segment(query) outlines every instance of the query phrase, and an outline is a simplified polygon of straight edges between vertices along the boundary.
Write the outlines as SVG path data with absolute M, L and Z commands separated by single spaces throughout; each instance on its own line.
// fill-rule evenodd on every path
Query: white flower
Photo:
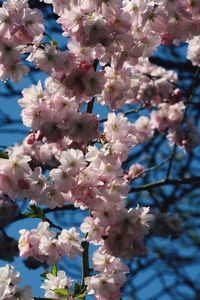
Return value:
M 15 295 L 16 299 L 19 300 L 17 299 L 22 300 L 33 300 L 32 293 L 32 288 L 30 286 L 27 286 L 23 287 L 24 288 L 18 290 Z
M 196 66 L 200 66 L 200 34 L 199 36 L 195 36 L 193 39 L 189 40 L 188 45 L 188 50 L 187 57 L 190 61 L 191 59 L 192 64 Z
M 57 294 L 53 292 L 53 290 L 58 288 L 67 289 L 72 285 L 72 281 L 71 279 L 66 277 L 66 273 L 63 271 L 58 271 L 57 274 L 57 276 L 52 275 L 54 274 L 48 273 L 46 275 L 46 280 L 45 278 L 43 285 L 40 287 L 46 290 L 45 293 L 45 297 L 48 297 L 56 299 L 60 299 L 60 296 Z
M 63 288 L 70 287 L 71 285 L 71 280 L 66 277 L 66 273 L 63 271 L 58 271 L 56 276 L 50 273 L 47 273 L 46 275 L 46 279 L 44 281 L 43 285 L 40 287 L 46 290 L 52 290 L 58 288 Z
M 68 230 L 65 229 L 64 228 L 58 238 L 58 245 L 59 243 L 61 253 L 63 253 L 63 255 L 69 255 L 71 259 L 74 259 L 78 253 L 79 255 L 83 250 L 82 246 L 81 245 L 81 241 L 79 232 L 76 230 L 77 229 L 73 227 Z
M 3 300 L 13 300 L 17 299 L 22 300 L 33 300 L 32 295 L 32 291 L 31 287 L 27 286 L 23 288 L 19 288 L 17 284 L 20 282 L 20 276 L 19 272 L 14 271 L 14 267 L 11 265 L 6 265 L 5 267 L 1 267 L 0 270 L 0 299 Z
M 81 169 L 85 167 L 86 163 L 85 159 L 84 158 L 83 153 L 81 150 L 69 149 L 69 150 L 62 152 L 61 156 L 60 161 L 63 167 L 67 170 L 68 170 L 71 175 L 76 175 L 79 171 Z

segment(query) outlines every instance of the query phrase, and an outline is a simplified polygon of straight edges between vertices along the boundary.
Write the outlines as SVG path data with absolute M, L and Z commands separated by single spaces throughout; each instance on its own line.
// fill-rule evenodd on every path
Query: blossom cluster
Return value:
M 55 294 L 57 293 L 53 291 L 56 289 L 65 289 L 69 290 L 69 289 L 72 285 L 72 279 L 66 276 L 66 273 L 63 271 L 57 271 L 57 274 L 53 274 L 49 272 L 45 274 L 45 278 L 46 277 L 43 284 L 42 284 L 41 288 L 45 289 L 45 297 L 48 298 L 59 299 L 63 299 L 63 296 L 58 294 Z M 65 297 L 65 299 L 69 299 L 70 300 L 71 296 L 69 294 L 69 297 Z M 72 298 L 76 300 L 78 298 Z
M 4 267 L 0 267 L 0 299 L 5 300 L 18 300 L 16 299 L 25 300 L 33 300 L 32 294 L 32 290 L 30 286 L 26 286 L 22 288 L 21 289 L 18 285 L 21 279 L 20 276 L 19 272 L 15 271 L 13 266 L 11 265 L 7 265 Z
M 124 284 L 126 280 L 125 274 L 129 272 L 129 268 L 123 264 L 119 259 L 113 256 L 108 254 L 101 248 L 94 253 L 92 258 L 93 264 L 93 268 L 100 273 L 97 275 L 86 278 L 86 281 L 88 285 L 88 294 L 94 294 L 96 297 L 96 299 L 108 299 L 112 300 L 120 298 L 120 289 Z
M 94 294 L 97 300 L 116 300 L 120 298 L 121 288 L 126 280 L 127 267 L 122 263 L 122 259 L 128 259 L 134 256 L 145 255 L 147 251 L 143 241 L 154 218 L 147 207 L 127 208 L 126 202 L 130 189 L 130 182 L 139 175 L 145 175 L 144 167 L 136 163 L 125 171 L 122 164 L 127 161 L 131 149 L 150 140 L 157 130 L 160 134 L 166 133 L 170 145 L 176 144 L 184 150 L 189 151 L 200 143 L 200 138 L 193 120 L 187 118 L 187 107 L 189 103 L 177 85 L 178 78 L 174 72 L 152 65 L 148 58 L 160 44 L 166 45 L 177 44 L 181 41 L 189 42 L 188 57 L 195 66 L 200 66 L 199 44 L 200 24 L 200 3 L 183 0 L 173 1 L 161 0 L 107 0 L 71 0 L 67 1 L 55 0 L 43 0 L 47 4 L 51 4 L 62 28 L 64 37 L 68 37 L 67 50 L 60 50 L 56 42 L 44 43 L 42 39 L 45 33 L 43 16 L 39 10 L 30 8 L 27 0 L 7 0 L 0 9 L 0 79 L 4 81 L 9 78 L 18 83 L 29 70 L 27 62 L 48 75 L 43 85 L 41 81 L 22 90 L 22 96 L 18 102 L 22 109 L 22 122 L 32 130 L 22 143 L 9 149 L 7 158 L 0 158 L 0 190 L 1 194 L 0 207 L 6 210 L 16 198 L 29 199 L 32 205 L 44 205 L 52 209 L 71 203 L 77 208 L 90 211 L 90 215 L 84 218 L 80 229 L 85 236 L 81 238 L 79 232 L 73 227 L 68 230 L 64 229 L 58 232 L 51 230 L 49 220 L 43 218 L 36 229 L 20 231 L 19 248 L 21 257 L 32 257 L 42 263 L 55 264 L 64 256 L 68 256 L 72 259 L 84 252 L 84 243 L 93 244 L 99 247 L 93 254 L 93 275 L 87 274 L 83 286 L 88 294 Z M 20 293 L 20 299 L 27 300 L 31 299 L 30 288 L 20 289 L 17 286 L 19 275 L 6 265 L 4 282 L 0 284 L 1 299 L 11 299 Z M 47 273 L 43 286 L 46 297 L 60 298 L 53 289 L 69 289 L 73 283 L 62 270 L 56 274 Z M 131 122 L 125 113 L 114 112 L 126 105 L 130 105 L 142 113 Z M 108 106 L 109 112 L 105 120 L 94 114 L 91 109 L 95 103 Z M 2 220 L 3 226 L 7 225 L 6 220 Z M 16 216 L 10 215 L 10 221 Z
M 198 35 L 199 29 L 199 5 L 196 1 L 193 6 L 190 1 L 182 0 L 173 2 L 156 0 L 128 1 L 130 0 L 122 1 L 115 0 L 105 1 L 77 1 L 71 0 L 66 4 L 61 1 L 55 0 L 44 0 L 44 2 L 53 4 L 54 11 L 59 17 L 58 21 L 62 26 L 64 36 L 69 36 L 74 42 L 73 46 L 79 57 L 84 55 L 84 58 L 96 58 L 98 56 L 101 62 L 107 63 L 110 59 L 115 59 L 117 65 L 121 68 L 124 62 L 128 60 L 133 64 L 141 56 L 146 57 L 151 55 L 153 50 L 161 43 L 168 44 L 182 40 L 187 40 L 190 36 Z M 78 44 L 78 47 L 74 47 Z
M 20 230 L 21 235 L 19 240 L 19 244 L 20 256 L 27 257 L 31 256 L 41 262 L 45 262 L 50 265 L 55 263 L 61 259 L 61 257 L 68 255 L 72 260 L 79 254 L 83 251 L 79 234 L 74 227 L 70 228 L 69 230 L 63 229 L 61 233 L 59 234 L 50 230 L 48 222 L 42 222 L 38 224 L 37 229 L 33 229 L 29 231 L 25 229 Z
M 28 66 L 21 63 L 21 53 L 23 53 L 23 49 L 28 45 L 33 43 L 38 45 L 42 37 L 44 32 L 43 17 L 41 12 L 37 9 L 33 9 L 29 8 L 28 1 L 20 0 L 22 1 L 12 0 L 10 1 L 4 2 L 0 10 L 0 80 L 5 81 L 10 78 L 14 81 L 17 82 L 21 81 L 22 77 L 29 72 Z

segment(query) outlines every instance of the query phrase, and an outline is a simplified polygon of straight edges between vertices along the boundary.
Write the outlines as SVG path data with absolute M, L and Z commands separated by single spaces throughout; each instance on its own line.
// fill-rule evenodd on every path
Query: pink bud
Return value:
M 80 62 L 79 69 L 80 69 L 86 72 L 90 70 L 92 68 L 92 64 L 87 62 L 87 61 L 84 60 Z
M 18 185 L 19 185 L 21 189 L 29 189 L 30 185 L 29 182 L 24 179 L 20 179 L 19 181 L 18 179 Z
M 173 40 L 168 33 L 165 33 L 161 35 L 161 44 L 167 46 L 171 45 Z
M 27 137 L 27 144 L 31 145 L 35 143 L 35 133 L 34 132 L 30 133 Z

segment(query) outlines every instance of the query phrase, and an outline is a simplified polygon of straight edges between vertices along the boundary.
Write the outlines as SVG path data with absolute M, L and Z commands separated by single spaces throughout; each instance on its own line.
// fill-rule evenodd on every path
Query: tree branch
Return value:
M 178 179 L 164 179 L 156 182 L 150 183 L 143 185 L 131 188 L 130 193 L 142 191 L 149 190 L 153 188 L 163 186 L 170 185 L 174 185 L 191 184 L 200 184 L 200 176 Z

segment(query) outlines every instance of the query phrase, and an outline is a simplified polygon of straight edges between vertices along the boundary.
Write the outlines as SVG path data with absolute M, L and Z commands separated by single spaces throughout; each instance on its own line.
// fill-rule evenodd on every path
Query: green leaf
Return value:
M 82 299 L 85 298 L 86 294 L 86 292 L 83 293 L 78 295 L 77 297 L 78 299 Z
M 80 285 L 76 282 L 75 281 L 74 288 L 74 295 L 77 296 L 75 295 L 79 294 L 80 290 Z
M 47 277 L 47 273 L 49 272 L 45 272 L 41 274 L 40 275 L 40 276 L 46 279 Z
M 8 154 L 6 152 L 0 151 L 0 158 L 7 159 L 9 159 Z
M 28 212 L 24 214 L 28 219 L 28 217 L 31 218 L 39 218 L 37 214 L 36 214 L 30 210 L 28 210 Z
M 65 289 L 60 288 L 56 288 L 56 289 L 51 290 L 57 294 L 64 296 L 68 296 L 69 295 L 69 291 Z
M 45 218 L 46 217 L 42 209 L 39 207 L 35 205 L 31 205 L 33 206 L 30 206 L 32 211 L 36 214 L 41 218 Z
M 54 264 L 52 265 L 51 274 L 54 275 L 56 278 L 58 271 L 56 264 Z
M 42 220 L 46 218 L 46 217 L 42 209 L 39 207 L 35 205 L 31 205 L 30 208 L 30 210 L 29 208 L 27 213 L 25 213 L 26 218 L 27 217 L 34 218 L 38 218 L 42 219 Z

